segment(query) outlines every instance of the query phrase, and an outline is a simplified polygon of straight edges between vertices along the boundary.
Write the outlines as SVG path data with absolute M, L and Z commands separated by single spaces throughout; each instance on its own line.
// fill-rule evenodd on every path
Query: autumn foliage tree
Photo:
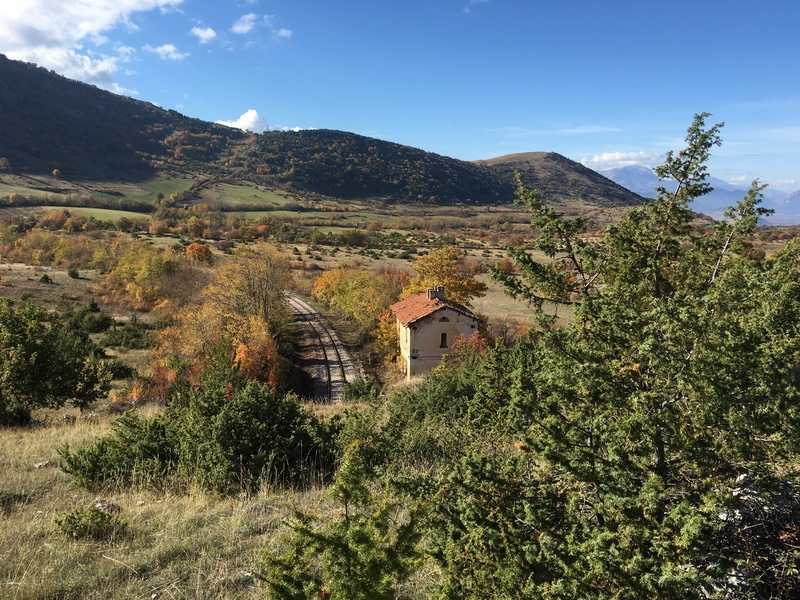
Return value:
M 192 364 L 200 364 L 209 353 L 220 344 L 228 345 L 234 363 L 250 378 L 268 383 L 274 389 L 285 389 L 290 369 L 289 357 L 293 351 L 292 318 L 285 301 L 284 293 L 292 281 L 288 260 L 273 247 L 265 242 L 238 251 L 215 271 L 212 280 L 198 295 L 193 306 L 177 315 L 181 324 L 166 328 L 159 334 L 160 346 L 156 353 L 156 363 L 163 365 L 173 364 L 176 359 Z
M 399 296 L 404 282 L 409 281 L 406 272 L 382 272 L 361 268 L 340 267 L 323 273 L 316 278 L 313 291 L 315 298 L 325 303 L 342 314 L 355 321 L 367 330 L 371 330 L 375 328 L 381 316 Z
M 185 251 L 187 258 L 196 262 L 211 263 L 212 261 L 213 255 L 210 248 L 206 244 L 198 243 L 192 243 L 187 246 Z
M 456 247 L 451 246 L 430 251 L 427 255 L 421 256 L 411 265 L 417 274 L 403 291 L 404 298 L 437 285 L 444 285 L 446 298 L 470 307 L 472 299 L 483 297 L 488 288 L 483 282 L 477 280 L 472 274 L 468 273 L 464 265 L 464 252 Z

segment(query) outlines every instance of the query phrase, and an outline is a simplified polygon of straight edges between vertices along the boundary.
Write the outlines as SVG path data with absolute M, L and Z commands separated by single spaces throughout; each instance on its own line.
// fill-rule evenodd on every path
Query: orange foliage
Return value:
M 200 243 L 193 243 L 186 247 L 186 255 L 189 259 L 199 262 L 211 263 L 213 256 L 211 250 L 207 245 Z
M 452 354 L 457 356 L 462 355 L 473 354 L 471 353 L 482 354 L 488 347 L 488 340 L 477 331 L 468 337 L 459 336 L 453 344 L 452 350 Z
M 264 332 L 258 338 L 247 343 L 241 341 L 237 346 L 234 357 L 234 362 L 248 378 L 266 382 L 271 388 L 280 390 L 285 389 L 289 372 L 288 362 L 279 355 L 275 342 L 268 333 Z
M 161 235 L 169 231 L 167 224 L 161 220 L 153 220 L 149 226 L 148 230 L 150 234 L 155 235 Z

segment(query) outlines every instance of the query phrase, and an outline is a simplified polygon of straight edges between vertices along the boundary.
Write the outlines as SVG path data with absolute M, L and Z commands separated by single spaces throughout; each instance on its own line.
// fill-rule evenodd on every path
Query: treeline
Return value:
M 150 215 L 155 209 L 151 202 L 125 198 L 104 198 L 89 194 L 82 194 L 72 193 L 64 195 L 60 194 L 25 194 L 14 193 L 6 197 L 0 199 L 0 207 L 35 207 L 44 206 L 80 207 L 127 211 Z

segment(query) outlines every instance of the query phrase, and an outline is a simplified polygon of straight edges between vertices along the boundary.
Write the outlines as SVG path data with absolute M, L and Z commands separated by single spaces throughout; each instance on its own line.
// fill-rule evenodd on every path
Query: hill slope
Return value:
M 512 201 L 513 189 L 511 183 L 490 170 L 475 164 L 446 157 L 407 146 L 345 132 L 328 130 L 307 130 L 295 132 L 269 132 L 257 136 L 251 146 L 237 158 L 236 165 L 242 178 L 254 173 L 262 178 L 294 188 L 340 198 L 381 198 L 407 202 L 483 204 Z
M 166 160 L 191 156 L 213 163 L 230 143 L 243 140 L 247 137 L 243 132 L 183 116 L 174 111 L 166 111 L 152 104 L 113 94 L 92 86 L 65 78 L 31 64 L 10 60 L 0 54 L 0 157 L 6 158 L 14 172 L 48 172 L 55 168 L 61 169 L 65 177 L 104 179 L 130 179 L 152 174 L 154 170 L 167 168 Z
M 554 202 L 577 201 L 591 205 L 608 206 L 631 206 L 643 203 L 644 198 L 590 169 L 557 153 L 549 152 L 530 152 L 502 156 L 476 162 L 493 168 L 502 178 L 513 179 L 514 173 L 518 171 L 526 185 L 539 191 L 544 199 Z
M 555 153 L 531 153 L 469 163 L 406 146 L 345 132 L 325 130 L 253 134 L 192 118 L 63 77 L 31 64 L 10 60 L 0 54 L 0 168 L 16 174 L 43 174 L 59 169 L 63 178 L 115 181 L 137 181 L 163 174 L 170 177 L 194 178 L 201 175 L 234 181 L 248 182 L 345 199 L 378 199 L 399 202 L 490 204 L 512 202 L 514 195 L 513 171 L 520 170 L 526 183 L 540 190 L 549 201 L 608 206 L 624 206 L 641 203 L 642 199 L 581 165 Z

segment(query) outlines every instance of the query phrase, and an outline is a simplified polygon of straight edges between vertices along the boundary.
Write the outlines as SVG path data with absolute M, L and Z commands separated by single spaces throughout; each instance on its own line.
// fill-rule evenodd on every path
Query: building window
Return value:
M 449 322 L 449 318 L 445 316 L 442 316 L 439 320 L 439 322 Z
M 441 339 L 440 348 L 446 348 L 448 347 L 447 342 L 447 336 L 446 332 L 441 334 Z

